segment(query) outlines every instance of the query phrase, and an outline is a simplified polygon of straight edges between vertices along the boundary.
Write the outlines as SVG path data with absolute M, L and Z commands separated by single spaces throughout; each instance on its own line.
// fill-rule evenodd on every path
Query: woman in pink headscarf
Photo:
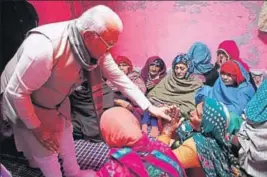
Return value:
M 152 141 L 146 136 L 148 135 L 142 133 L 140 125 L 138 121 L 131 112 L 124 108 L 120 107 L 114 107 L 104 112 L 100 120 L 100 127 L 102 135 L 104 140 L 108 145 L 111 149 L 109 155 L 109 159 L 106 163 L 96 174 L 96 176 L 101 177 L 107 177 L 111 176 L 116 177 L 129 177 L 133 176 L 148 177 L 152 176 L 165 177 L 178 177 L 185 176 L 184 170 L 170 148 L 165 144 L 158 141 Z
M 215 67 L 217 69 L 219 69 L 226 61 L 230 60 L 234 60 L 240 63 L 246 70 L 249 73 L 250 77 L 250 81 L 252 85 L 255 90 L 257 89 L 256 85 L 252 77 L 252 74 L 250 73 L 250 69 L 248 65 L 240 58 L 240 52 L 238 47 L 235 41 L 231 40 L 226 40 L 222 42 L 221 42 L 218 47 L 217 52 L 217 59 Z
M 217 52 L 217 62 L 215 62 L 221 66 L 224 62 L 225 62 L 229 60 L 233 60 L 237 61 L 241 64 L 242 64 L 244 68 L 245 68 L 248 73 L 249 71 L 249 67 L 240 57 L 240 52 L 238 47 L 235 41 L 231 40 L 226 40 L 222 42 L 221 42 L 218 47 Z

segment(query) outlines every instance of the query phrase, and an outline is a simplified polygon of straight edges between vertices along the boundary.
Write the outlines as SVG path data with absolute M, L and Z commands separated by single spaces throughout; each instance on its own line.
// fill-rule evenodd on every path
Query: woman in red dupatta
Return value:
M 226 61 L 230 60 L 234 60 L 241 64 L 246 70 L 249 73 L 250 77 L 250 81 L 255 91 L 256 89 L 257 91 L 257 87 L 252 77 L 252 74 L 250 73 L 250 69 L 248 65 L 240 58 L 240 52 L 238 47 L 235 41 L 231 40 L 226 40 L 222 42 L 221 42 L 218 47 L 217 52 L 217 59 L 215 67 L 218 69 L 220 69 L 220 68 Z

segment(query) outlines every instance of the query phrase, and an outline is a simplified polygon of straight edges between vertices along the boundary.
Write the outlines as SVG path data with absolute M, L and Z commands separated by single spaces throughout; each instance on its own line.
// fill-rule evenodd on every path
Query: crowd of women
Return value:
M 122 93 L 114 88 L 110 82 L 106 83 L 112 88 L 115 95 L 114 102 L 118 107 L 109 109 L 103 114 L 100 124 L 100 130 L 106 143 L 111 147 L 110 160 L 98 173 L 101 177 L 111 173 L 120 174 L 136 174 L 140 176 L 203 176 L 211 177 L 216 176 L 249 176 L 262 177 L 267 176 L 267 146 L 264 142 L 267 138 L 267 108 L 267 80 L 264 80 L 264 73 L 250 71 L 249 67 L 240 57 L 238 45 L 232 40 L 227 40 L 220 43 L 217 50 L 217 59 L 214 66 L 211 62 L 211 52 L 206 44 L 199 42 L 194 43 L 187 53 L 178 54 L 173 60 L 171 68 L 168 72 L 164 60 L 158 56 L 149 57 L 140 73 L 135 71 L 131 60 L 124 56 L 117 57 L 116 61 L 119 67 L 146 95 L 155 106 L 168 106 L 173 119 L 171 123 L 159 120 L 147 112 L 143 112 L 133 103 L 126 99 Z M 148 140 L 148 135 L 153 138 Z

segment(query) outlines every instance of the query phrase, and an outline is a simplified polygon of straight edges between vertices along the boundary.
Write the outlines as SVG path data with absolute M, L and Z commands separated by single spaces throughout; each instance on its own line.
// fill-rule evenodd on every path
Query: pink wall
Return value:
M 239 44 L 241 52 L 241 57 L 253 68 L 267 68 L 267 34 L 259 33 L 257 28 L 258 16 L 262 5 L 262 1 L 237 1 L 233 2 L 191 1 L 114 1 L 53 1 L 30 1 L 36 8 L 40 17 L 40 24 L 50 23 L 77 17 L 85 10 L 90 7 L 97 4 L 104 4 L 114 9 L 120 16 L 124 23 L 124 30 L 120 37 L 118 44 L 114 48 L 112 52 L 114 56 L 121 55 L 125 55 L 131 58 L 136 66 L 141 67 L 149 56 L 158 55 L 162 57 L 166 62 L 169 67 L 172 60 L 178 52 L 186 52 L 193 43 L 197 41 L 201 41 L 207 44 L 210 48 L 213 54 L 213 58 L 215 58 L 216 48 L 221 41 L 227 39 L 233 39 Z

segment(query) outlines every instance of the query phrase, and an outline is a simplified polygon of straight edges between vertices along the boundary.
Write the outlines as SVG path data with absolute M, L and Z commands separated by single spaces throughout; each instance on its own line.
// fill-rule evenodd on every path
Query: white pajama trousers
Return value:
M 40 168 L 42 172 L 45 177 L 62 177 L 62 173 L 60 169 L 60 164 L 58 160 L 58 154 L 62 158 L 63 162 L 63 168 L 65 177 L 78 177 L 80 170 L 75 154 L 74 140 L 72 134 L 73 129 L 72 125 L 64 129 L 60 138 L 59 143 L 60 145 L 59 154 L 52 153 L 52 152 L 44 148 L 35 137 L 31 131 L 27 129 L 15 127 L 13 128 L 14 132 L 16 146 L 18 151 L 22 151 L 30 163 L 34 163 Z

